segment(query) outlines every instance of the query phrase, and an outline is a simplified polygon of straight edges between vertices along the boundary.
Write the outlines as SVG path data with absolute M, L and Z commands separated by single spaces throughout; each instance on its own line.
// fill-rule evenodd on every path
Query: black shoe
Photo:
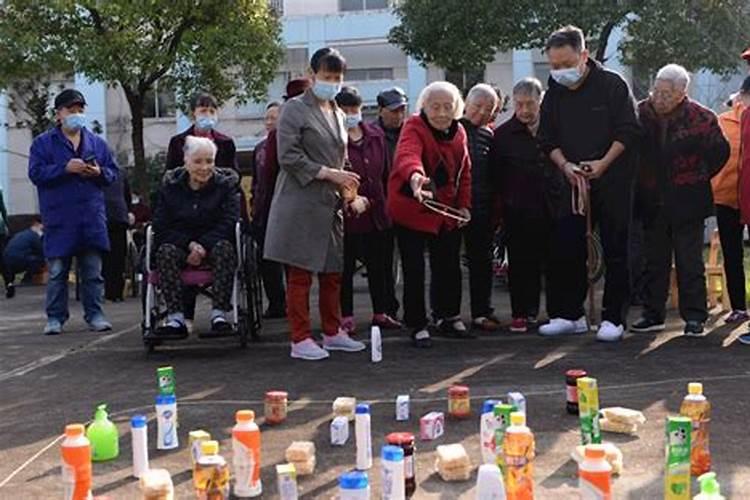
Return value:
M 476 333 L 467 328 L 461 320 L 457 318 L 453 318 L 451 319 L 443 319 L 438 321 L 437 324 L 438 329 L 442 335 L 452 338 L 472 339 L 477 337 Z
M 414 346 L 418 348 L 430 348 L 432 345 L 432 340 L 428 331 L 427 328 L 420 328 L 422 329 L 417 329 L 412 332 L 412 341 Z
M 263 317 L 265 319 L 282 319 L 287 317 L 285 308 L 270 307 L 264 312 Z
M 12 299 L 15 295 L 16 291 L 15 286 L 14 284 L 8 284 L 6 288 L 6 295 L 5 295 L 7 299 Z
M 691 320 L 686 322 L 684 329 L 684 336 L 702 336 L 704 333 L 704 322 Z
M 659 332 L 665 330 L 665 323 L 662 321 L 657 321 L 650 318 L 643 317 L 639 320 L 630 326 L 630 331 L 643 333 L 648 332 Z
M 178 326 L 168 325 L 162 326 L 156 329 L 156 335 L 161 338 L 170 339 L 183 339 L 188 337 L 188 332 L 187 328 L 183 323 Z
M 224 334 L 232 331 L 232 326 L 225 318 L 221 317 L 216 317 L 211 322 L 211 329 L 212 333 L 217 334 Z

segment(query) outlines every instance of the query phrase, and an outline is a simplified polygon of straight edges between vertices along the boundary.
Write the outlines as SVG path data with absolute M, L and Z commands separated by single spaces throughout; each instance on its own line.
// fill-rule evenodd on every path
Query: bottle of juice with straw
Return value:
M 688 394 L 684 399 L 681 406 L 680 411 L 681 416 L 690 418 L 692 422 L 691 443 L 691 475 L 698 476 L 710 471 L 711 467 L 711 457 L 709 447 L 709 426 L 711 410 L 711 405 L 707 399 L 703 394 L 703 385 L 700 383 L 690 383 L 688 386 Z
M 526 424 L 525 413 L 515 412 L 511 414 L 511 425 L 506 429 L 503 448 L 506 470 L 506 476 L 505 483 L 507 500 L 533 500 L 533 460 L 535 456 L 535 443 L 533 434 Z

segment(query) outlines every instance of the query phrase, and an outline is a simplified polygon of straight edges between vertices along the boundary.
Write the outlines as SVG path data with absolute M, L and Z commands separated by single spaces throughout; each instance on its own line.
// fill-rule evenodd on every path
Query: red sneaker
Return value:
M 526 318 L 513 318 L 510 327 L 510 331 L 518 333 L 524 333 L 528 330 Z
M 382 329 L 389 330 L 394 330 L 402 328 L 402 324 L 398 321 L 386 314 L 377 314 L 373 316 L 372 325 L 377 326 Z

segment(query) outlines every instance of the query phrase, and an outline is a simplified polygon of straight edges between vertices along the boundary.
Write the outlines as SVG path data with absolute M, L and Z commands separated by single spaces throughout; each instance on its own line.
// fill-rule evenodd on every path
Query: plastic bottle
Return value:
M 499 467 L 493 463 L 491 464 L 484 464 L 479 467 L 478 471 L 476 489 L 476 500 L 506 500 L 506 494 L 502 474 Z
M 61 446 L 62 468 L 62 478 L 64 489 L 64 500 L 89 500 L 93 498 L 91 490 L 92 486 L 91 446 L 89 441 L 84 435 L 84 426 L 80 424 L 70 424 L 65 427 L 65 437 Z
M 692 423 L 691 442 L 691 475 L 698 476 L 710 471 L 711 467 L 711 457 L 709 447 L 709 426 L 711 410 L 711 405 L 707 399 L 703 394 L 703 385 L 700 383 L 690 383 L 688 386 L 688 394 L 683 401 L 680 410 L 680 415 L 691 419 Z
M 611 478 L 612 468 L 606 459 L 606 450 L 603 445 L 595 444 L 585 446 L 584 459 L 579 465 L 579 491 L 581 496 L 581 500 L 612 500 L 612 495 Z
M 700 493 L 694 497 L 694 500 L 725 500 L 725 497 L 720 494 L 720 486 L 716 478 L 716 474 L 713 472 L 709 472 L 702 475 L 698 478 L 700 485 Z
M 494 407 L 500 402 L 496 400 L 486 400 L 483 404 L 480 419 L 480 438 L 481 454 L 483 463 L 488 464 L 495 464 L 497 459 L 495 448 L 495 432 L 498 427 L 498 420 L 494 414 Z
M 177 448 L 179 445 L 177 430 L 177 408 L 176 397 L 173 395 L 157 395 L 156 400 L 157 428 L 157 449 L 164 450 Z
M 201 449 L 202 455 L 196 464 L 193 471 L 193 482 L 197 500 L 227 500 L 229 497 L 230 483 L 230 476 L 228 467 L 224 458 L 218 454 L 219 449 L 219 445 L 217 441 L 205 441 L 201 443 Z
M 232 438 L 233 460 L 235 479 L 234 495 L 241 498 L 256 497 L 262 493 L 262 485 L 260 476 L 261 454 L 261 435 L 258 427 L 254 420 L 256 415 L 250 410 L 241 410 L 236 412 L 236 424 L 232 431 Z
M 535 446 L 534 437 L 530 429 L 526 425 L 525 413 L 515 412 L 511 414 L 511 425 L 506 429 L 503 448 L 506 470 L 505 484 L 507 500 L 533 500 L 533 461 L 535 454 Z
M 370 500 L 370 488 L 367 474 L 364 472 L 358 471 L 346 472 L 339 477 L 339 500 Z
M 147 427 L 147 418 L 142 415 L 135 415 L 131 420 L 132 458 L 133 456 L 133 476 L 140 479 L 149 469 Z
M 356 470 L 366 470 L 372 467 L 371 423 L 370 408 L 369 404 L 357 404 L 355 412 L 355 427 L 356 449 Z
M 371 326 L 371 360 L 374 364 L 382 361 L 382 340 L 381 331 L 378 326 Z
M 93 422 L 87 427 L 86 436 L 91 444 L 92 452 L 92 461 L 97 462 L 111 460 L 117 458 L 119 454 L 119 437 L 117 428 L 114 423 L 109 420 L 108 416 L 106 404 L 101 404 L 96 409 Z
M 381 500 L 405 500 L 405 482 L 404 453 L 402 447 L 391 445 L 384 445 L 381 451 L 382 479 L 381 489 L 382 489 Z

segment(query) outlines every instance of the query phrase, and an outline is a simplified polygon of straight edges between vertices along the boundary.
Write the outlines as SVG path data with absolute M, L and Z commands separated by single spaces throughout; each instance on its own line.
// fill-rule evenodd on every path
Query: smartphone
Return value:
M 92 166 L 95 166 L 96 164 L 96 158 L 94 154 L 88 156 L 83 160 L 85 164 Z

